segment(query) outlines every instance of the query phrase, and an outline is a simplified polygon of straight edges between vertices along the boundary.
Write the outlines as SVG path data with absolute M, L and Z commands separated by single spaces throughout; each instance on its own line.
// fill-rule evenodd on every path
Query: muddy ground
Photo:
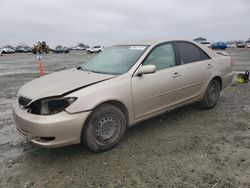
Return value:
M 201 110 L 197 104 L 187 106 L 147 121 L 128 129 L 123 139 L 113 150 L 99 154 L 93 153 L 81 145 L 72 146 L 55 149 L 44 149 L 25 141 L 16 131 L 11 112 L 11 105 L 20 86 L 38 76 L 36 56 L 32 54 L 13 54 L 0 57 L 0 187 L 115 187 L 119 188 L 128 187 L 217 187 L 250 187 L 250 83 L 227 87 L 222 93 L 218 106 L 210 110 Z M 93 55 L 88 55 L 84 52 L 71 52 L 67 54 L 52 54 L 44 55 L 44 65 L 46 73 L 52 72 L 66 68 L 74 67 L 84 62 Z M 235 62 L 234 67 L 235 71 L 250 70 L 250 49 L 230 49 L 226 51 L 233 56 Z

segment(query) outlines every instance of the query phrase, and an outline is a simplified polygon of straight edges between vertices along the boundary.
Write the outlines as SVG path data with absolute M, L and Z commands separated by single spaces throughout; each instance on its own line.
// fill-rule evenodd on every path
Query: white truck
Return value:
M 104 47 L 102 46 L 95 46 L 87 49 L 87 53 L 99 53 L 103 51 L 104 49 Z

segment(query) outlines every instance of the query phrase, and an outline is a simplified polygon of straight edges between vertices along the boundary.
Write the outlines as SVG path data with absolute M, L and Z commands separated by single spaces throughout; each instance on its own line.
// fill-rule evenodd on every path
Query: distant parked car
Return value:
M 53 53 L 69 53 L 70 51 L 67 47 L 57 46 L 53 51 Z
M 247 45 L 243 42 L 239 42 L 236 44 L 237 48 L 245 48 L 246 46 Z
M 209 49 L 211 47 L 211 43 L 207 41 L 202 42 L 200 43 L 208 47 Z
M 225 50 L 227 48 L 227 44 L 224 42 L 215 42 L 217 43 L 213 43 L 211 46 L 212 49 L 218 49 Z
M 86 50 L 86 47 L 77 46 L 72 49 L 74 50 Z
M 247 48 L 250 48 L 250 40 L 249 40 L 245 42 Z
M 1 51 L 2 54 L 8 54 L 15 53 L 15 50 L 14 50 L 10 48 L 4 47 L 6 48 L 2 48 Z
M 227 44 L 227 48 L 237 48 L 236 44 Z
M 17 46 L 15 50 L 16 53 L 27 53 L 31 51 L 26 48 L 22 46 Z
M 94 47 L 87 49 L 87 53 L 99 53 L 103 51 L 104 49 L 104 47 L 102 46 L 94 46 Z

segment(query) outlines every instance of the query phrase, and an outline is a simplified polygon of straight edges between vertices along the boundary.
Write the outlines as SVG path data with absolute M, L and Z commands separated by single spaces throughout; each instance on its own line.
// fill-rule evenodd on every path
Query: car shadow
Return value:
M 162 114 L 139 123 L 134 126 L 128 128 L 126 132 L 125 137 L 128 136 L 132 136 L 130 135 L 142 130 L 146 130 L 150 131 L 157 128 L 157 129 L 162 127 L 163 126 L 171 126 L 169 122 L 177 122 L 182 119 L 187 117 L 189 114 L 195 112 L 200 111 L 202 110 L 198 103 L 194 103 L 196 104 L 192 104 L 184 106 L 180 108 L 178 108 L 169 112 L 166 112 Z

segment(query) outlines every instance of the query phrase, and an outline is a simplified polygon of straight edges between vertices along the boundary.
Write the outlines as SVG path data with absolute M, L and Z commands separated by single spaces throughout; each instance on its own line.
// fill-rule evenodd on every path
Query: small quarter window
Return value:
M 202 60 L 206 60 L 211 58 L 202 50 L 200 50 Z

